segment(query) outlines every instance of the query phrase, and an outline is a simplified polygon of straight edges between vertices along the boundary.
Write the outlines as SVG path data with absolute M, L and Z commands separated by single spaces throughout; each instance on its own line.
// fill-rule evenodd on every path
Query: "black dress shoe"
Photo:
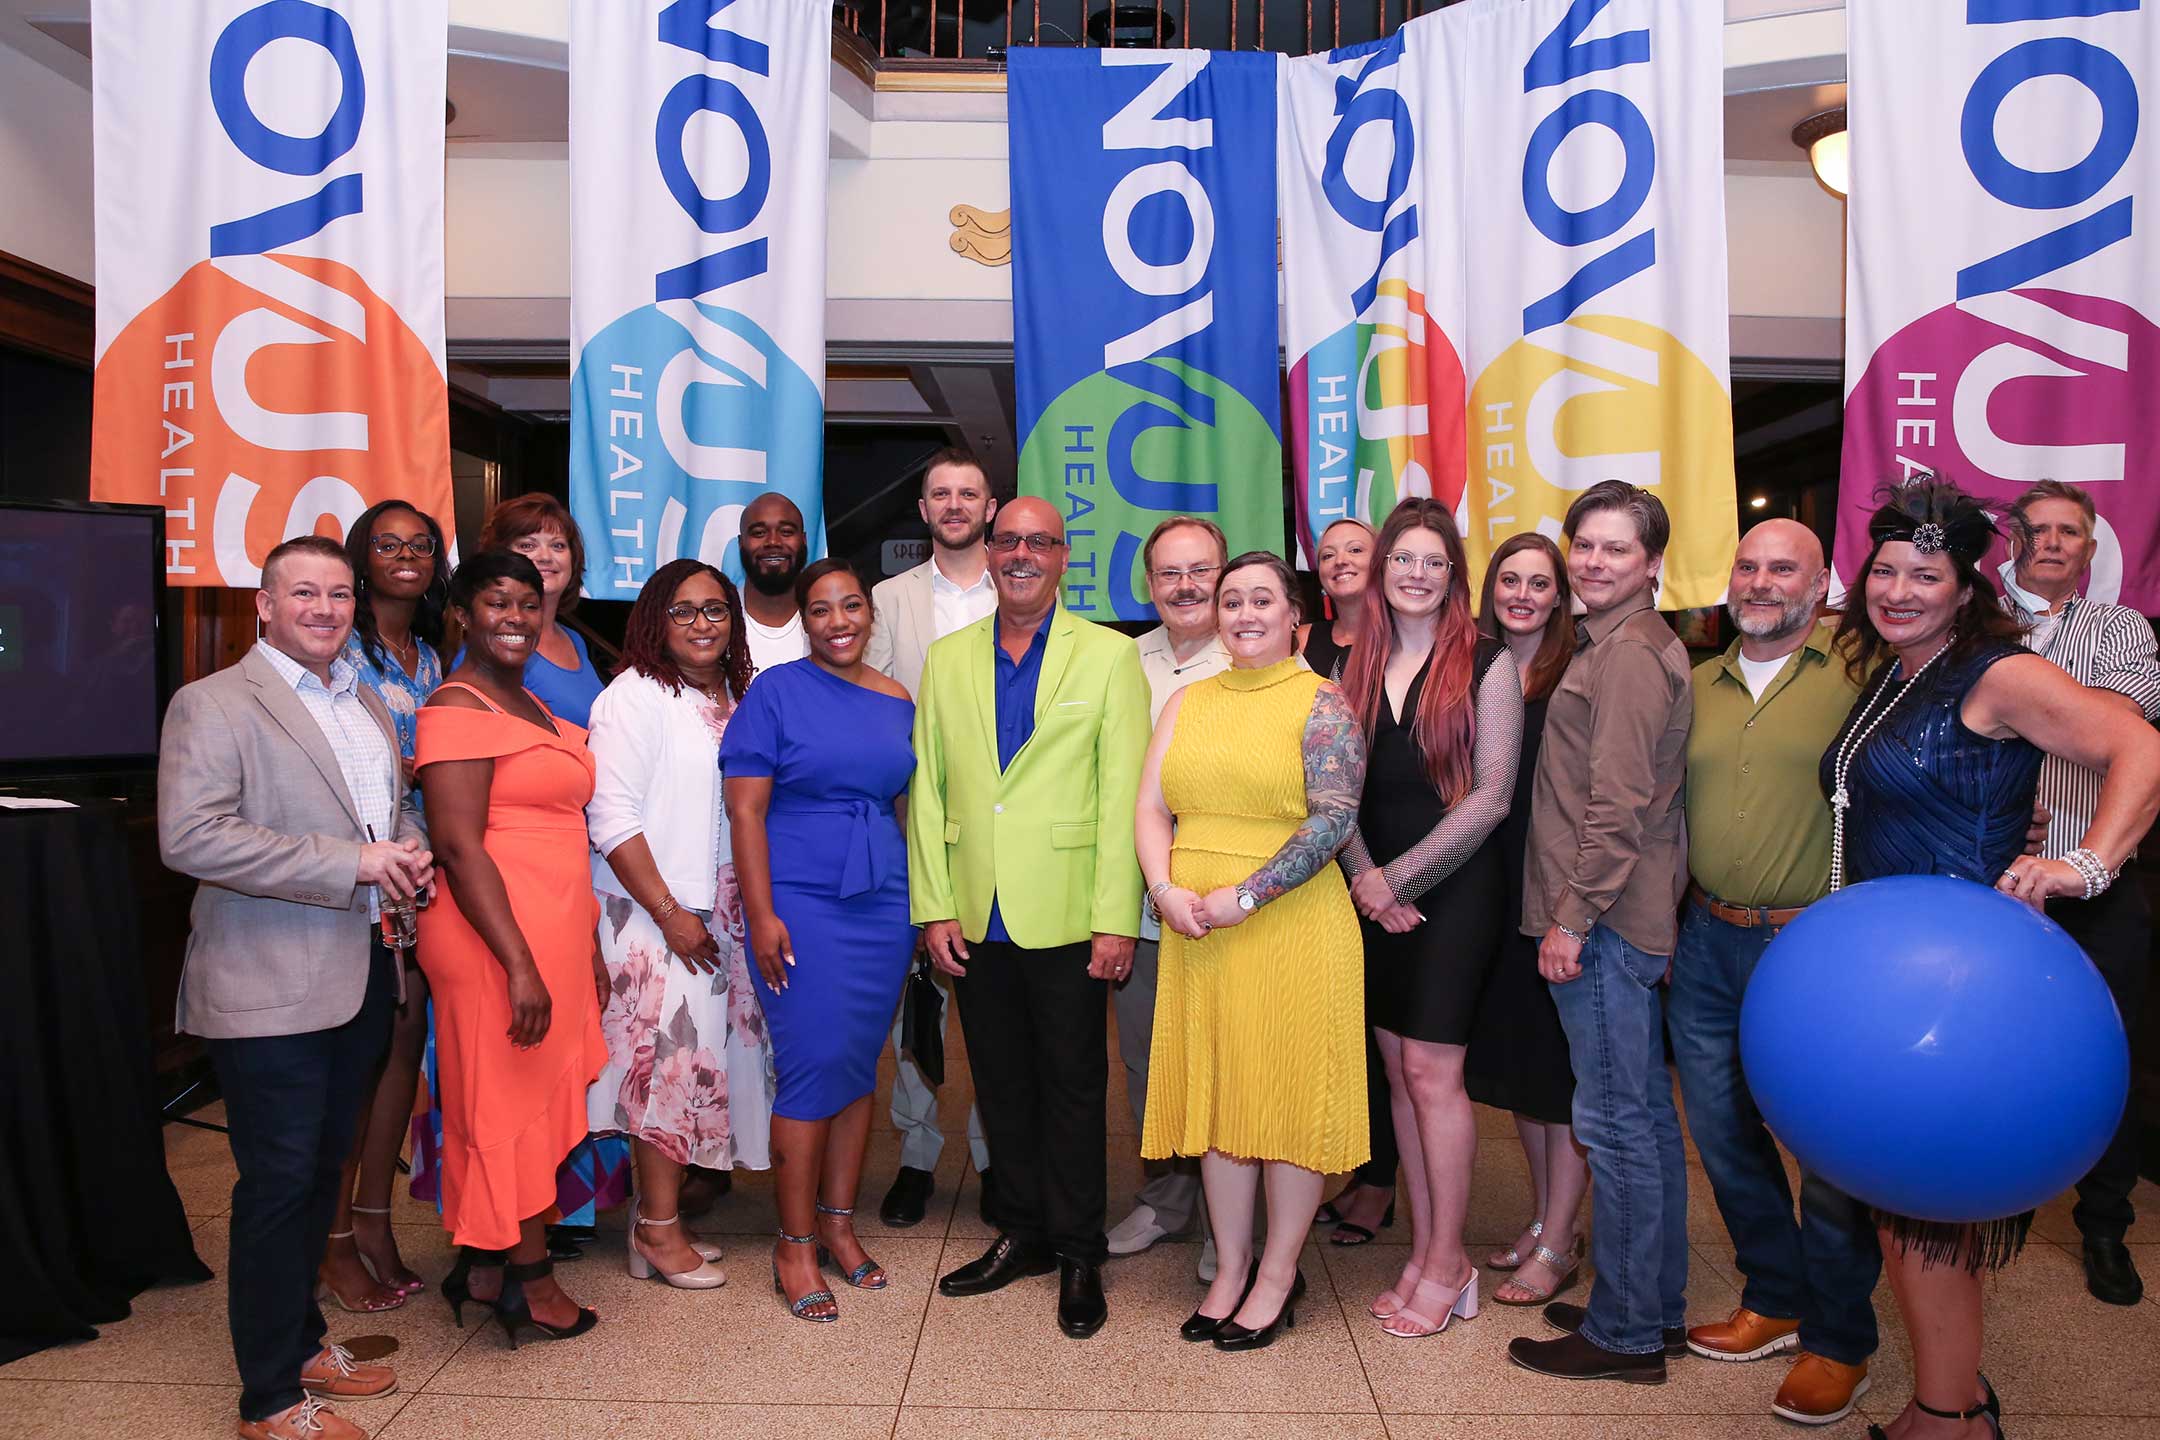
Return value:
M 939 1281 L 938 1288 L 941 1294 L 952 1297 L 963 1297 L 991 1293 L 1023 1278 L 1048 1274 L 1058 1268 L 1058 1259 L 1047 1250 L 1025 1246 L 1008 1236 L 1000 1235 L 980 1258 L 951 1272 Z
M 2088 1291 L 2098 1300 L 2112 1305 L 2133 1306 L 2143 1299 L 2144 1286 L 2129 1248 L 2119 1240 L 2086 1238 L 2083 1243 L 2083 1259 Z
M 919 1224 L 925 1217 L 927 1202 L 934 1190 L 934 1178 L 931 1172 L 914 1167 L 902 1166 L 882 1202 L 879 1213 L 882 1223 L 891 1228 L 907 1228 Z
M 1196 1343 L 1212 1340 L 1220 1328 L 1240 1309 L 1256 1283 L 1258 1260 L 1254 1259 L 1250 1265 L 1247 1279 L 1240 1296 L 1230 1315 L 1216 1317 L 1206 1316 L 1199 1307 L 1180 1327 L 1179 1333 L 1182 1340 Z
M 1576 1380 L 1614 1379 L 1637 1384 L 1663 1384 L 1667 1378 L 1666 1359 L 1661 1351 L 1640 1355 L 1626 1355 L 1606 1350 L 1576 1333 L 1549 1340 L 1511 1339 L 1507 1351 L 1513 1364 L 1549 1377 Z
M 1107 1317 L 1107 1307 L 1101 1284 L 1101 1267 L 1098 1262 L 1060 1258 L 1057 1263 L 1060 1275 L 1060 1291 L 1057 1311 L 1059 1328 L 1068 1338 L 1088 1339 L 1099 1330 Z
M 989 1167 L 978 1172 L 978 1217 L 986 1224 L 995 1225 L 992 1215 L 993 1170 Z
M 1578 1333 L 1586 1314 L 1586 1306 L 1567 1302 L 1555 1302 L 1544 1307 L 1543 1316 L 1548 1326 L 1563 1334 L 1573 1335 Z M 1685 1359 L 1690 1353 L 1687 1346 L 1687 1330 L 1683 1327 L 1665 1327 L 1662 1332 L 1665 1360 Z

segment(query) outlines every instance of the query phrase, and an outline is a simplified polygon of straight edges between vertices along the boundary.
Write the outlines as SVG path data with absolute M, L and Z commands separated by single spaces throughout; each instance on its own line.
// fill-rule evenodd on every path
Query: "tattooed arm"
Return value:
M 1343 694 L 1333 683 L 1323 683 L 1317 692 L 1302 743 L 1308 816 L 1273 857 L 1248 878 L 1243 887 L 1261 907 L 1307 881 L 1333 860 L 1354 829 L 1368 759 L 1363 731 Z M 1224 887 L 1207 896 L 1203 906 L 1208 922 L 1217 929 L 1236 924 L 1244 915 L 1237 905 L 1235 887 Z

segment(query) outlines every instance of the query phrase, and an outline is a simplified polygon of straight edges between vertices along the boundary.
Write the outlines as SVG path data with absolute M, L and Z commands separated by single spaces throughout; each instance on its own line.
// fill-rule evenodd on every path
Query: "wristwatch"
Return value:
M 1242 885 L 1235 887 L 1235 897 L 1240 910 L 1249 913 L 1256 910 L 1258 902 L 1251 892 Z

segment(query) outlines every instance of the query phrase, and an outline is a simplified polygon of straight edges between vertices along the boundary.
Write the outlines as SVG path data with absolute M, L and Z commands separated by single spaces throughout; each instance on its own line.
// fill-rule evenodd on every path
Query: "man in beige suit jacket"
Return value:
M 984 538 L 997 506 L 981 460 L 961 447 L 937 451 L 925 465 L 918 508 L 931 533 L 933 558 L 872 588 L 874 622 L 866 656 L 870 664 L 918 696 L 927 651 L 933 642 L 989 615 L 997 606 Z M 900 1020 L 896 1017 L 891 1040 L 896 1064 L 890 1111 L 903 1143 L 900 1169 L 880 1208 L 882 1222 L 902 1229 L 921 1222 L 934 1187 L 933 1176 L 945 1142 L 939 1123 L 936 1091 L 903 1047 Z M 978 1108 L 970 1106 L 968 1125 L 971 1160 L 981 1179 L 982 1206 L 987 1216 L 991 1162 Z M 939 1025 L 942 1030 L 950 998 L 941 985 Z
M 312 535 L 278 545 L 266 560 L 257 605 L 264 636 L 235 666 L 181 688 L 166 714 L 159 767 L 159 846 L 166 866 L 199 880 L 177 1007 L 177 1028 L 203 1038 L 222 1091 L 237 1171 L 230 1224 L 229 1319 L 242 1388 L 238 1434 L 245 1440 L 365 1440 L 360 1429 L 323 1407 L 330 1397 L 379 1395 L 396 1385 L 389 1366 L 356 1363 L 342 1347 L 329 1345 L 314 1286 L 359 1108 L 385 1052 L 402 969 L 374 931 L 379 903 L 413 897 L 431 881 L 431 863 L 402 774 L 388 711 L 340 656 L 354 616 L 354 573 L 337 543 Z

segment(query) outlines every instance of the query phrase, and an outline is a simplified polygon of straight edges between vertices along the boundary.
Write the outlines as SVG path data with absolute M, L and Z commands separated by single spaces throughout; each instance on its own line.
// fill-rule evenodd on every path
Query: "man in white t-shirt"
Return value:
M 793 586 L 805 563 L 807 541 L 802 514 L 792 500 L 777 492 L 768 492 L 756 498 L 741 515 L 738 545 L 747 583 L 742 590 L 746 638 L 755 672 L 803 658 L 808 652 Z
M 1151 693 L 1151 718 L 1158 720 L 1170 698 L 1186 685 L 1228 670 L 1231 658 L 1219 638 L 1214 595 L 1227 555 L 1227 541 L 1217 524 L 1197 517 L 1175 516 L 1158 524 L 1143 547 L 1143 561 L 1160 624 L 1136 642 Z M 1160 1240 L 1207 1229 L 1197 1160 L 1154 1162 L 1130 1213 L 1106 1235 L 1111 1256 L 1137 1254 Z M 1127 1090 L 1138 1134 L 1143 1128 L 1158 974 L 1159 923 L 1149 907 L 1144 907 L 1131 976 L 1114 991 L 1120 1053 L 1126 1072 Z M 1213 1280 L 1214 1256 L 1211 1238 L 1204 1244 L 1200 1264 L 1202 1279 Z
M 935 453 L 925 465 L 918 509 L 932 536 L 932 558 L 873 587 L 873 628 L 866 653 L 870 665 L 900 682 L 913 697 L 918 690 L 929 645 L 989 615 L 998 604 L 983 540 L 997 506 L 982 462 L 964 447 L 948 447 Z M 934 1187 L 933 1175 L 945 1142 L 939 1122 L 936 1091 L 903 1047 L 900 1019 L 896 1016 L 892 1036 L 895 1071 L 890 1113 L 902 1139 L 901 1168 L 881 1204 L 880 1217 L 887 1226 L 905 1228 L 921 1222 Z M 990 1159 L 978 1109 L 971 1106 L 967 1123 L 971 1157 L 987 1204 Z M 939 986 L 941 1031 L 950 1007 L 946 987 Z

